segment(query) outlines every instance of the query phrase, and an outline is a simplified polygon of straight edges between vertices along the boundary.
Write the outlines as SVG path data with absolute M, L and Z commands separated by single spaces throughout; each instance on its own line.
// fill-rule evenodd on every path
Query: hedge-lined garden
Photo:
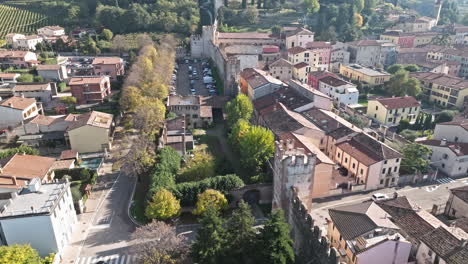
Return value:
M 74 168 L 72 169 L 65 169 L 55 170 L 55 178 L 59 179 L 63 179 L 67 178 L 70 182 L 70 187 L 73 200 L 74 204 L 77 204 L 79 200 L 83 198 L 86 200 L 87 198 L 85 189 L 88 184 L 92 185 L 96 183 L 97 179 L 97 171 L 85 168 Z
M 160 204 L 158 207 L 155 203 L 163 203 L 168 206 L 172 205 L 175 199 L 182 206 L 193 206 L 197 203 L 198 195 L 209 189 L 214 189 L 226 195 L 232 190 L 244 186 L 244 182 L 238 176 L 233 174 L 222 176 L 207 177 L 198 181 L 191 181 L 176 183 L 176 180 L 183 168 L 182 163 L 182 158 L 172 147 L 165 147 L 158 151 L 156 164 L 150 176 L 150 185 L 146 198 L 146 214 L 147 218 L 151 218 L 155 215 L 161 215 L 153 210 L 163 210 Z M 166 190 L 170 192 L 174 197 L 170 197 L 165 194 Z M 161 197 L 168 197 L 166 201 L 161 201 Z M 178 215 L 175 211 L 174 216 Z M 185 167 L 188 162 L 185 162 Z

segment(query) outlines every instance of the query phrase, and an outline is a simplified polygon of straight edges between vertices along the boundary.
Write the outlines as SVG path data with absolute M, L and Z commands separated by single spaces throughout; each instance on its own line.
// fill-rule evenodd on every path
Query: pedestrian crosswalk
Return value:
M 105 264 L 136 264 L 137 262 L 137 257 L 134 255 L 124 255 L 114 254 L 116 255 L 106 256 L 98 256 L 82 257 L 78 258 L 75 264 L 95 264 L 99 262 L 100 261 L 104 261 Z
M 435 181 L 440 184 L 445 184 L 450 183 L 456 181 L 451 178 L 446 177 L 444 178 L 440 178 Z

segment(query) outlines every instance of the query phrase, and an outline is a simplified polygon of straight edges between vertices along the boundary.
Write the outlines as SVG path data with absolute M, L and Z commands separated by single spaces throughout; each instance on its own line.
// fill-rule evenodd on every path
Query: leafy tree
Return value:
M 224 195 L 220 192 L 216 190 L 210 189 L 209 189 L 198 195 L 198 199 L 197 201 L 195 211 L 194 209 L 193 214 L 198 215 L 200 215 L 207 211 L 207 208 L 214 208 L 218 211 L 222 211 L 226 209 L 227 209 L 227 204 L 228 206 L 227 200 Z
M 20 82 L 30 83 L 34 82 L 34 76 L 32 74 L 26 73 L 25 74 L 21 74 L 20 77 L 17 78 L 17 81 Z
M 406 95 L 415 96 L 419 95 L 421 93 L 421 89 L 419 81 L 415 78 L 409 78 L 407 71 L 403 70 L 399 70 L 394 74 L 386 84 L 387 90 L 390 95 L 397 96 L 402 96 Z
M 397 128 L 397 133 L 398 133 L 406 129 L 409 129 L 411 126 L 410 122 L 406 119 L 402 119 L 402 121 L 401 119 Z
M 213 264 L 222 263 L 220 257 L 224 249 L 225 242 L 225 238 L 223 226 L 224 220 L 219 216 L 219 212 L 213 207 L 208 207 L 207 209 L 199 221 L 200 225 L 197 234 L 196 239 L 192 246 L 192 255 L 195 262 L 200 263 Z
M 66 88 L 67 87 L 65 82 L 60 82 L 58 85 L 58 92 L 63 92 Z
M 258 257 L 257 263 L 286 264 L 293 264 L 295 260 L 293 245 L 293 242 L 289 235 L 289 227 L 285 220 L 284 214 L 282 210 L 277 210 L 272 213 L 264 227 L 260 233 L 260 241 L 256 253 Z
M 152 201 L 148 205 L 145 210 L 145 214 L 148 219 L 152 219 L 165 220 L 172 218 L 176 216 L 180 213 L 180 202 L 175 198 L 173 194 L 166 189 L 162 188 L 156 193 L 154 195 Z
M 253 254 L 252 245 L 257 244 L 256 236 L 256 232 L 253 226 L 255 220 L 252 214 L 250 206 L 246 202 L 241 201 L 238 208 L 235 210 L 227 222 L 226 233 L 226 239 L 227 247 L 225 250 L 225 256 L 223 259 L 228 263 L 249 263 L 248 260 L 252 258 Z
M 448 122 L 452 121 L 454 117 L 454 113 L 451 111 L 444 111 L 438 115 L 437 116 L 435 119 L 434 123 L 438 124 L 439 123 Z
M 19 245 L 15 244 L 10 246 L 0 246 L 0 263 L 17 264 L 43 264 L 43 260 L 39 256 L 38 252 L 29 245 Z
M 417 172 L 426 173 L 429 167 L 430 161 L 427 157 L 431 154 L 431 150 L 426 146 L 416 143 L 412 143 L 403 147 L 402 151 L 403 157 L 401 163 L 400 170 L 404 173 L 408 173 L 408 174 Z
M 244 17 L 246 22 L 250 24 L 256 24 L 259 22 L 258 11 L 256 8 L 250 7 L 243 11 L 243 17 Z
M 468 26 L 468 13 L 466 14 L 465 14 L 461 22 L 463 25 Z M 1 43 L 0 46 L 1 48 Z
M 72 105 L 77 103 L 77 99 L 75 97 L 71 96 L 63 96 L 65 97 L 60 97 L 60 101 L 63 103 L 67 104 Z
M 5 45 L 6 47 L 7 41 L 6 40 L 0 40 L 0 48 L 4 47 Z
M 402 70 L 404 70 L 404 69 L 403 65 L 399 64 L 395 64 L 391 66 L 387 69 L 387 73 L 394 74 Z
M 423 127 L 424 130 L 427 130 L 432 128 L 432 120 L 433 118 L 431 114 L 425 114 L 425 117 Z
M 247 7 L 247 0 L 242 0 L 242 1 L 241 5 L 243 9 L 246 9 Z
M 132 234 L 132 240 L 133 242 L 131 248 L 132 252 L 135 252 L 141 262 L 147 264 L 168 264 L 185 263 L 189 246 L 184 236 L 180 236 L 178 235 L 175 227 L 160 221 L 153 221 L 150 223 L 140 227 Z
M 407 129 L 406 129 L 402 131 L 398 134 L 409 141 L 414 142 L 417 137 L 418 137 L 417 132 L 418 131 Z
M 44 80 L 45 79 L 41 76 L 34 76 L 33 80 L 34 78 L 34 82 L 43 82 Z
M 306 10 L 307 14 L 313 14 L 317 13 L 320 9 L 320 4 L 318 0 L 304 0 L 303 3 L 304 7 Z
M 409 72 L 416 72 L 420 70 L 419 66 L 418 66 L 414 64 L 409 64 L 405 66 L 404 69 Z
M 231 133 L 229 134 L 229 138 L 230 142 L 234 148 L 238 148 L 240 143 L 240 138 L 244 136 L 250 128 L 251 127 L 249 123 L 244 119 L 239 119 L 232 127 Z
M 187 162 L 185 166 L 180 173 L 180 181 L 198 181 L 207 178 L 215 176 L 216 169 L 216 165 L 214 156 L 210 153 L 205 151 L 195 151 L 193 155 Z
M 31 147 L 22 145 L 22 146 L 17 147 L 15 148 L 11 148 L 0 151 L 0 159 L 6 158 L 18 153 L 22 153 L 30 155 L 39 155 L 39 151 L 38 150 Z
M 276 35 L 280 35 L 282 29 L 281 28 L 279 25 L 273 25 L 275 26 L 271 27 L 271 30 L 272 34 Z
M 227 119 L 229 126 L 231 126 L 236 123 L 239 119 L 243 119 L 248 120 L 251 118 L 253 111 L 253 106 L 250 100 L 247 96 L 243 94 L 238 94 L 236 98 L 227 103 L 226 108 Z
M 357 12 L 354 16 L 354 23 L 357 27 L 361 27 L 363 24 L 363 17 L 358 13 Z
M 365 0 L 354 0 L 354 6 L 357 12 L 359 13 L 363 10 L 365 2 L 363 1 Z
M 442 25 L 450 24 L 459 22 L 460 18 L 460 13 L 458 9 L 458 5 L 457 5 L 456 1 L 451 0 L 453 1 L 448 0 L 450 1 L 444 1 L 442 5 L 440 16 L 439 24 Z
M 258 172 L 259 170 L 267 160 L 273 156 L 274 150 L 274 137 L 272 132 L 266 128 L 258 126 L 251 126 L 247 132 L 239 138 L 239 150 L 241 157 L 241 164 L 247 168 L 249 168 L 254 171 Z

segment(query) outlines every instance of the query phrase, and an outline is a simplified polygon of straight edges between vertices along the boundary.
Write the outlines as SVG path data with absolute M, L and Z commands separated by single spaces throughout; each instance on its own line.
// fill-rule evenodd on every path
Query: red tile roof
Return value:
M 98 77 L 74 77 L 70 79 L 69 84 L 70 86 L 73 85 L 93 84 L 100 84 L 103 80 L 107 78 L 106 76 L 100 76 Z
M 0 101 L 0 106 L 8 107 L 21 110 L 24 110 L 31 106 L 31 105 L 36 104 L 36 100 L 33 98 L 12 97 L 11 97 L 1 102 Z
M 300 69 L 308 66 L 310 65 L 304 62 L 300 62 L 300 63 L 294 65 L 295 68 L 298 69 Z
M 420 106 L 420 104 L 414 97 L 410 96 L 407 96 L 403 97 L 379 98 L 375 100 L 379 102 L 386 108 L 389 110 L 392 109 L 407 108 L 412 107 L 416 107 Z
M 119 64 L 123 62 L 123 60 L 119 57 L 95 57 L 92 63 L 93 65 L 97 65 L 101 64 L 104 65 Z
M 308 50 L 304 48 L 299 46 L 295 46 L 297 47 L 293 47 L 289 49 L 288 48 L 288 53 L 294 54 L 298 54 L 306 51 Z
M 267 33 L 245 32 L 247 33 L 219 33 L 218 38 L 223 39 L 271 39 L 273 38 L 271 34 Z

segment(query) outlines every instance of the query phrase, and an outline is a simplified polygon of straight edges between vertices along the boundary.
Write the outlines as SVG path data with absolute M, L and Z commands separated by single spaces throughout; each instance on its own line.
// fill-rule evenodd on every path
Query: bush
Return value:
M 71 105 L 71 104 L 75 104 L 77 103 L 77 99 L 75 97 L 71 96 L 66 96 L 64 97 L 60 97 L 60 101 L 63 103 Z
M 80 201 L 82 197 L 82 193 L 80 189 L 80 185 L 75 185 L 77 186 L 74 186 L 70 188 L 72 196 L 73 201 L 74 203 L 78 203 L 79 199 Z
M 201 180 L 215 176 L 216 165 L 214 156 L 210 153 L 203 151 L 195 151 L 193 157 L 188 160 L 185 166 L 182 170 L 178 178 L 178 180 L 182 182 L 191 181 L 197 181 Z
M 180 201 L 182 206 L 192 206 L 196 203 L 198 194 L 203 192 L 208 189 L 212 189 L 217 190 L 221 192 L 226 195 L 230 191 L 234 189 L 239 188 L 244 186 L 244 182 L 237 175 L 231 174 L 232 175 L 218 176 L 214 177 L 205 179 L 201 181 L 193 182 L 180 183 L 169 189 L 176 197 Z
M 204 213 L 209 207 L 215 208 L 218 211 L 222 211 L 226 210 L 228 206 L 228 202 L 224 195 L 220 192 L 216 190 L 211 189 L 207 189 L 202 193 L 197 196 L 197 199 L 196 208 L 192 213 L 196 215 L 200 215 Z
M 149 219 L 167 220 L 176 216 L 180 213 L 180 202 L 176 199 L 172 193 L 162 187 L 160 190 L 153 195 L 152 199 L 149 203 L 145 210 L 145 216 Z
M 92 184 L 92 182 L 96 180 L 97 176 L 97 172 L 94 170 L 89 169 L 85 168 L 74 168 L 72 169 L 63 169 L 55 170 L 55 178 L 60 179 L 64 178 L 66 175 L 70 177 L 71 177 L 71 181 L 80 181 L 87 184 L 89 183 Z
M 160 149 L 157 157 L 157 163 L 150 177 L 150 186 L 149 190 L 147 194 L 147 199 L 150 200 L 153 195 L 161 188 L 169 188 L 175 185 L 175 176 L 179 169 L 180 169 L 181 157 L 173 148 L 169 147 L 165 147 Z
M 414 142 L 417 137 L 418 137 L 417 133 L 418 132 L 413 130 L 407 129 L 404 130 L 400 132 L 400 136 L 401 136 L 408 140 L 412 142 Z
M 28 146 L 19 146 L 21 147 L 7 149 L 0 152 L 0 159 L 7 158 L 14 155 L 15 154 L 20 153 L 24 153 L 30 155 L 39 155 L 39 151 L 36 149 L 32 148 Z

